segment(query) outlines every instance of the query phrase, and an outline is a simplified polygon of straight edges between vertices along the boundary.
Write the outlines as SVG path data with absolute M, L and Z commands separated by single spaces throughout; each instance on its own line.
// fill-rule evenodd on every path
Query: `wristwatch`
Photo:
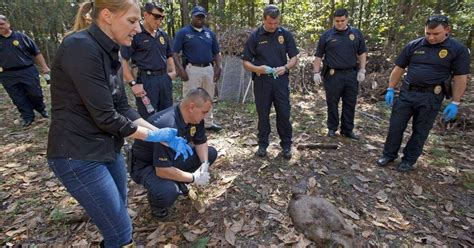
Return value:
M 131 87 L 135 86 L 137 84 L 135 80 L 133 80 L 129 82 L 128 81 L 128 85 Z
M 287 73 L 288 71 L 289 73 L 289 69 L 287 65 L 284 65 L 284 67 Z

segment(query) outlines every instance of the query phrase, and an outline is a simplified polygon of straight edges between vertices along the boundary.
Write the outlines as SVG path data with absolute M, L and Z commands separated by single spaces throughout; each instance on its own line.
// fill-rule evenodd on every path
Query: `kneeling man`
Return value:
M 217 152 L 215 148 L 208 146 L 205 132 L 204 119 L 211 109 L 212 103 L 210 95 L 203 88 L 197 88 L 189 91 L 181 103 L 154 114 L 146 120 L 158 128 L 169 127 L 178 129 L 178 136 L 182 137 L 188 141 L 193 150 L 192 156 L 186 159 L 181 156 L 177 159 L 174 151 L 168 147 L 160 143 L 153 143 L 136 140 L 132 147 L 131 170 L 130 174 L 133 180 L 138 183 L 143 185 L 148 191 L 148 198 L 151 209 L 152 215 L 159 219 L 163 219 L 167 217 L 169 213 L 168 209 L 172 206 L 175 201 L 180 194 L 186 195 L 188 191 L 186 184 L 193 183 L 200 185 L 206 185 L 209 181 L 208 167 L 217 159 Z

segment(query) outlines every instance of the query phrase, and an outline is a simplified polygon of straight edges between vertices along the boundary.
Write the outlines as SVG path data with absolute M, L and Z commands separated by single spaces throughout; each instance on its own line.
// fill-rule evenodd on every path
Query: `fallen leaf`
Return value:
M 448 212 L 452 212 L 454 208 L 453 205 L 454 204 L 450 201 L 448 201 L 445 205 L 445 207 L 444 205 L 446 211 Z
M 352 218 L 356 220 L 359 220 L 360 219 L 359 215 L 358 215 L 352 211 L 341 207 L 338 208 L 341 213 L 342 211 L 342 213 L 347 215 Z
M 363 231 L 362 233 L 362 237 L 365 238 L 367 238 L 372 235 L 372 232 L 370 231 Z
M 27 228 L 25 227 L 21 227 L 23 228 L 20 228 L 16 230 L 6 232 L 5 234 L 10 237 L 14 236 L 23 232 L 27 230 Z
M 422 187 L 416 184 L 414 184 L 413 189 L 413 193 L 418 196 L 422 195 L 423 191 Z
M 424 237 L 419 238 L 415 238 L 414 241 L 420 243 L 431 245 L 432 244 L 439 245 L 443 245 L 443 243 L 434 237 L 429 235 Z
M 236 238 L 235 233 L 231 230 L 229 229 L 231 228 L 226 228 L 225 233 L 225 238 L 228 243 L 233 246 L 235 246 L 235 242 Z
M 358 191 L 363 193 L 367 193 L 367 190 L 364 189 L 360 187 L 355 184 L 352 184 L 353 188 Z
M 378 201 L 383 203 L 387 201 L 388 197 L 384 190 L 381 190 L 377 192 L 376 195 L 375 195 L 378 200 Z
M 189 232 L 184 232 L 183 235 L 187 241 L 192 242 L 196 240 L 198 236 L 197 235 L 193 233 L 188 231 Z
M 358 175 L 357 177 L 356 175 L 356 178 L 363 182 L 369 182 L 372 180 L 362 175 Z
M 259 208 L 264 211 L 268 213 L 276 214 L 280 214 L 281 213 L 277 210 L 271 207 L 270 205 L 262 203 L 263 204 L 260 204 Z
M 313 189 L 316 185 L 317 183 L 315 178 L 313 177 L 312 177 L 308 179 L 308 187 L 309 189 Z

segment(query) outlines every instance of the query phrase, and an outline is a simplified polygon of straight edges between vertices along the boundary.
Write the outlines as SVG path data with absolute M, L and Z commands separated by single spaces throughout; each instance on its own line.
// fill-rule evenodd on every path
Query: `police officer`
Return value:
M 20 32 L 12 30 L 9 22 L 5 15 L 0 15 L 0 81 L 19 111 L 23 120 L 22 124 L 24 127 L 31 125 L 35 117 L 34 110 L 38 111 L 44 118 L 48 118 L 48 114 L 46 108 L 40 83 L 38 72 L 34 64 L 35 60 L 41 67 L 42 74 L 48 74 L 50 70 L 46 63 L 44 58 L 35 42 L 31 38 Z
M 217 159 L 217 152 L 215 148 L 208 146 L 205 132 L 204 119 L 211 109 L 212 104 L 212 100 L 209 94 L 203 88 L 195 88 L 190 90 L 181 103 L 155 114 L 148 118 L 148 121 L 158 128 L 169 127 L 178 129 L 178 135 L 187 140 L 193 147 L 193 155 L 186 160 L 181 159 L 176 160 L 175 152 L 169 148 L 161 144 L 155 144 L 136 140 L 132 147 L 132 164 L 131 175 L 135 182 L 142 184 L 148 189 L 148 198 L 151 208 L 152 215 L 159 219 L 163 219 L 167 217 L 169 212 L 168 209 L 173 205 L 179 194 L 187 194 L 188 190 L 185 184 L 192 183 L 199 185 L 206 185 L 209 180 L 208 167 Z
M 244 68 L 252 72 L 252 76 L 254 81 L 254 91 L 256 107 L 258 115 L 258 141 L 259 147 L 256 153 L 257 156 L 262 157 L 266 156 L 266 150 L 269 144 L 269 136 L 271 129 L 269 117 L 271 106 L 273 103 L 276 111 L 277 125 L 277 130 L 281 140 L 282 154 L 285 159 L 291 159 L 292 129 L 290 121 L 290 101 L 289 70 L 295 66 L 298 60 L 297 56 L 299 52 L 295 45 L 295 41 L 292 34 L 284 28 L 279 26 L 280 20 L 280 12 L 277 6 L 273 5 L 268 5 L 264 8 L 263 15 L 263 25 L 251 34 L 245 45 L 243 56 L 243 64 Z
M 334 16 L 334 27 L 323 33 L 318 43 L 315 55 L 316 57 L 313 64 L 314 81 L 319 84 L 324 77 L 324 85 L 326 93 L 326 100 L 328 108 L 328 113 L 327 124 L 329 137 L 335 137 L 339 124 L 338 104 L 342 97 L 342 102 L 341 127 L 340 133 L 349 138 L 357 140 L 360 138 L 353 133 L 354 123 L 354 116 L 357 99 L 358 89 L 358 83 L 362 82 L 365 78 L 366 55 L 367 51 L 364 39 L 361 31 L 348 25 L 348 13 L 346 9 L 340 8 L 335 11 Z M 321 64 L 322 59 L 324 65 L 321 71 Z
M 173 45 L 173 56 L 175 60 L 178 73 L 183 80 L 183 97 L 190 89 L 199 87 L 203 88 L 214 98 L 215 86 L 215 82 L 220 78 L 221 70 L 221 58 L 219 45 L 215 33 L 208 28 L 204 26 L 205 20 L 207 16 L 206 10 L 200 6 L 195 6 L 192 10 L 192 20 L 191 24 L 184 27 L 177 32 Z M 205 118 L 205 128 L 212 131 L 217 131 L 222 130 L 220 126 L 214 122 L 213 114 L 211 109 L 208 117 Z M 183 51 L 183 60 L 180 64 L 178 54 Z
M 452 100 L 444 111 L 444 118 L 447 122 L 455 117 L 463 94 L 466 88 L 470 66 L 469 50 L 463 45 L 449 36 L 450 29 L 447 16 L 433 15 L 427 19 L 425 26 L 425 36 L 409 42 L 402 51 L 395 63 L 395 67 L 391 73 L 385 100 L 388 105 L 393 106 L 388 133 L 385 143 L 382 157 L 376 161 L 379 166 L 385 166 L 396 159 L 408 121 L 413 118 L 412 134 L 403 151 L 404 155 L 397 171 L 404 172 L 411 170 L 422 152 L 423 147 L 435 120 L 446 93 L 443 89 L 443 82 L 453 79 Z M 394 89 L 403 75 L 408 67 L 407 73 L 404 79 L 399 98 L 394 101 Z
M 137 109 L 141 116 L 145 119 L 154 113 L 154 110 L 159 111 L 167 108 L 173 105 L 172 92 L 172 81 L 176 76 L 174 62 L 172 56 L 169 36 L 160 27 L 161 23 L 165 17 L 164 12 L 164 8 L 162 4 L 153 2 L 147 2 L 144 7 L 144 21 L 141 27 L 142 31 L 133 38 L 132 45 L 128 47 L 123 46 L 121 49 L 122 61 L 124 69 L 124 78 L 131 88 L 136 98 Z M 133 64 L 138 67 L 137 81 L 135 81 L 127 61 L 131 58 Z M 148 98 L 152 108 L 144 106 L 144 103 L 148 103 Z M 147 99 L 142 99 L 146 95 Z

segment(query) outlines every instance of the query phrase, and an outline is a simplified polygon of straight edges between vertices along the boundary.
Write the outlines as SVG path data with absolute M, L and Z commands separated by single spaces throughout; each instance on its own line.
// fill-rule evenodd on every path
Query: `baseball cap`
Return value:
M 206 18 L 207 14 L 207 13 L 204 7 L 200 6 L 195 6 L 192 10 L 191 14 L 193 15 L 191 16 L 204 15 Z

